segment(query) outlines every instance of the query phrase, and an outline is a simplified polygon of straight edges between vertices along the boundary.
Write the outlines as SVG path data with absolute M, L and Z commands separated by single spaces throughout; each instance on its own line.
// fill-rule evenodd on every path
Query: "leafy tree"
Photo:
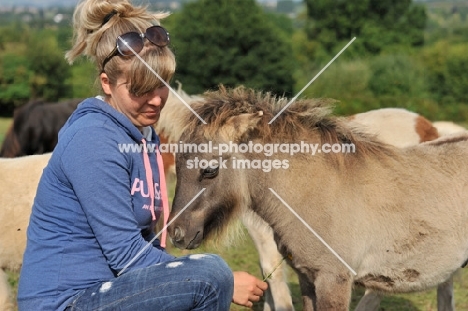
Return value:
M 30 95 L 29 83 L 28 59 L 24 56 L 18 55 L 11 53 L 5 53 L 0 58 L 0 105 L 1 115 L 8 115 L 12 113 L 15 107 L 27 101 Z
M 70 68 L 64 59 L 64 51 L 59 48 L 56 37 L 43 32 L 40 32 L 30 40 L 30 46 L 26 54 L 30 62 L 30 69 L 33 74 L 30 81 L 31 95 L 35 98 L 40 97 L 49 100 L 57 100 L 62 97 L 69 97 L 70 91 L 65 83 L 67 79 L 71 74 Z
M 468 82 L 468 55 L 466 52 L 468 48 L 468 43 L 462 43 L 454 44 L 448 41 L 441 41 L 430 47 L 426 48 L 421 56 L 424 62 L 426 69 L 425 73 L 428 80 L 430 91 L 435 100 L 443 105 L 454 104 L 468 104 L 468 96 L 466 90 L 466 86 Z
M 175 78 L 183 82 L 184 88 L 188 93 L 200 93 L 208 89 L 216 88 L 221 83 L 227 86 L 243 85 L 276 93 L 290 95 L 292 92 L 293 80 L 292 76 L 293 68 L 292 50 L 289 43 L 285 40 L 284 32 L 269 20 L 254 0 L 200 0 L 193 2 L 186 3 L 180 13 L 174 15 L 169 24 L 174 26 L 170 29 L 172 43 L 178 62 Z
M 397 55 L 383 55 L 373 58 L 370 64 L 372 74 L 369 80 L 369 88 L 375 96 L 407 96 L 418 97 L 426 95 L 428 89 L 422 65 L 409 56 L 395 54 Z
M 100 85 L 97 81 L 98 73 L 93 63 L 84 58 L 80 58 L 71 66 L 71 70 L 72 74 L 65 84 L 72 90 L 68 97 L 75 98 L 83 98 L 90 97 L 94 96 L 100 92 Z
M 397 44 L 411 46 L 421 46 L 424 42 L 424 30 L 427 18 L 425 7 L 418 5 L 413 5 L 410 0 L 305 0 L 308 14 L 307 34 L 309 39 L 319 41 L 329 53 L 334 53 L 345 45 L 343 44 L 356 36 L 358 40 L 351 46 L 351 53 L 360 54 L 364 53 L 377 54 L 387 46 Z

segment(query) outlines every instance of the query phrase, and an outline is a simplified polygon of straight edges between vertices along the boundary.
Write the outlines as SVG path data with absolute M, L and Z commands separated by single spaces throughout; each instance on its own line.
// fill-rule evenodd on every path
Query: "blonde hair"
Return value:
M 83 0 L 77 5 L 73 17 L 73 32 L 72 47 L 64 56 L 71 65 L 76 58 L 83 55 L 89 58 L 96 66 L 99 72 L 105 72 L 102 63 L 115 47 L 118 36 L 128 32 L 134 31 L 141 33 L 151 26 L 160 24 L 159 20 L 167 17 L 169 13 L 148 11 L 146 6 L 135 6 L 127 0 Z M 123 75 L 129 85 L 129 91 L 137 97 L 164 85 L 137 57 L 123 57 L 115 56 L 106 65 L 105 71 L 111 83 L 115 84 L 117 79 Z M 145 48 L 138 54 L 145 62 L 167 82 L 171 79 L 175 71 L 175 56 L 168 47 L 158 47 L 145 39 Z

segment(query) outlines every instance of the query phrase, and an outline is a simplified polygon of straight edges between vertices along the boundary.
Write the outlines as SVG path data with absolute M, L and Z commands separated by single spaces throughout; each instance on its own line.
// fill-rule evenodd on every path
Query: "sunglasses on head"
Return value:
M 135 53 L 140 53 L 144 46 L 144 38 L 146 38 L 153 44 L 160 47 L 163 47 L 169 44 L 169 33 L 163 27 L 159 26 L 152 26 L 146 29 L 145 33 L 129 32 L 119 36 L 116 41 L 117 41 L 116 46 L 111 53 L 107 56 L 103 62 L 102 66 L 102 70 L 104 71 L 105 65 L 109 62 L 111 58 L 119 54 L 123 56 L 133 56 L 132 48 Z

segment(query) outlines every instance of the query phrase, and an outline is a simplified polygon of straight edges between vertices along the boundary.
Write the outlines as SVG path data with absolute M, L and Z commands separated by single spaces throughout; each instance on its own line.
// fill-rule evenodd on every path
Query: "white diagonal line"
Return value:
M 176 214 L 172 220 L 165 225 L 163 229 L 157 233 L 157 234 L 152 240 L 148 242 L 148 244 L 139 251 L 130 261 L 116 276 L 120 276 L 137 258 L 149 247 L 153 245 L 152 244 L 161 234 L 164 230 L 166 230 L 168 226 L 178 218 L 188 207 L 197 198 L 202 192 L 206 190 L 206 188 L 203 188 L 200 192 L 196 194 L 196 195 L 180 212 Z
M 319 235 L 301 218 L 284 200 L 271 188 L 268 189 L 288 208 L 305 226 L 323 243 L 345 266 L 350 270 L 352 274 L 357 275 L 357 273 L 337 254 Z
M 271 121 L 270 120 L 268 124 L 270 124 L 292 104 L 310 85 L 340 56 L 353 42 L 356 38 L 357 37 L 354 37 L 334 58 L 307 84 L 307 85 L 303 87 L 301 91 L 292 99 L 290 101 Z
M 162 83 L 169 88 L 170 91 L 180 100 L 184 103 L 187 107 L 202 123 L 206 125 L 207 123 L 191 108 L 189 104 L 187 104 L 185 100 L 174 90 L 170 87 L 170 85 L 166 83 L 166 81 L 160 77 L 158 73 L 154 71 L 154 69 L 141 58 L 127 43 L 119 37 L 118 39 L 127 46 L 136 57 L 158 78 L 159 78 Z

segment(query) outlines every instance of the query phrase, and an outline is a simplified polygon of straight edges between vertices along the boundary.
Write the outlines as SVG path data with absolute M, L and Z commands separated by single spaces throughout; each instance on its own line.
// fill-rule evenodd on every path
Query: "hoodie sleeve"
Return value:
M 90 228 L 97 240 L 110 267 L 117 272 L 123 269 L 148 243 L 143 237 L 136 221 L 132 207 L 132 201 L 130 185 L 131 174 L 130 170 L 131 158 L 120 152 L 118 146 L 116 128 L 96 127 L 77 131 L 66 147 L 61 159 L 62 169 L 68 180 L 88 220 Z M 144 267 L 161 262 L 170 260 L 174 257 L 157 248 L 151 246 L 146 248 L 140 256 L 130 265 L 126 271 Z

